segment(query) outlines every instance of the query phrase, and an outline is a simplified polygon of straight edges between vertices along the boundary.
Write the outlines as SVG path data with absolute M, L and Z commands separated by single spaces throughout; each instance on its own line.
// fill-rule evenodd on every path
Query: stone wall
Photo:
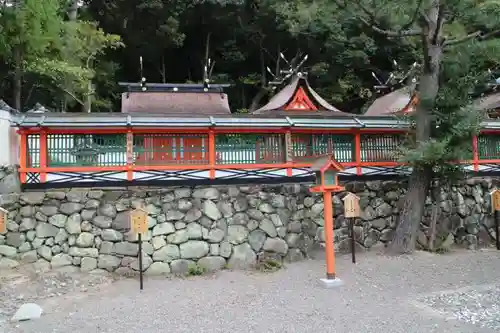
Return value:
M 282 186 L 253 186 L 208 188 L 144 189 L 73 190 L 65 191 L 33 192 L 0 196 L 0 205 L 8 210 L 7 232 L 0 236 L 0 268 L 14 267 L 21 263 L 33 263 L 41 268 L 77 266 L 83 271 L 101 269 L 123 273 L 131 273 L 138 270 L 138 245 L 136 236 L 129 232 L 129 209 L 144 205 L 149 214 L 149 232 L 143 237 L 144 265 L 147 274 L 184 273 L 195 263 L 208 269 L 219 269 L 225 267 L 242 268 L 252 266 L 263 256 L 270 254 L 288 261 L 296 261 L 308 256 L 313 248 L 323 240 L 323 203 L 321 194 L 311 194 L 306 186 L 286 185 Z M 494 221 L 489 216 L 489 191 L 494 185 L 495 179 L 470 180 L 466 183 L 441 190 L 438 200 L 436 248 L 456 243 L 471 248 L 492 242 Z M 362 250 L 384 245 L 390 240 L 398 213 L 398 201 L 404 193 L 404 183 L 393 181 L 349 182 L 345 188 L 361 197 L 362 217 L 356 221 L 355 236 L 358 247 Z M 343 216 L 342 193 L 334 197 L 335 227 L 335 246 L 338 251 L 350 251 L 347 223 Z M 427 246 L 432 204 L 428 199 L 426 217 L 422 222 L 418 240 L 423 247 Z
M 0 165 L 0 194 L 4 194 L 16 192 L 20 192 L 20 185 L 19 176 L 17 171 L 18 167 L 13 165 Z
M 431 189 L 433 197 L 427 197 L 425 204 L 425 215 L 421 222 L 417 240 L 418 246 L 423 249 L 428 249 L 432 220 L 436 220 L 434 250 L 447 249 L 454 245 L 475 249 L 479 246 L 490 246 L 495 240 L 494 219 L 491 213 L 491 203 L 490 192 L 496 188 L 500 188 L 500 179 L 489 178 L 473 178 L 444 187 L 436 186 Z M 369 181 L 367 182 L 354 182 L 346 184 L 346 190 L 356 193 L 360 198 L 360 205 L 362 209 L 361 219 L 356 222 L 355 232 L 356 238 L 361 248 L 370 248 L 377 245 L 387 244 L 391 239 L 397 222 L 400 200 L 406 192 L 407 181 Z M 343 251 L 350 246 L 347 240 L 347 225 L 342 215 L 338 216 L 335 225 L 340 230 L 336 232 L 337 246 Z M 340 200 L 336 200 L 339 209 L 343 209 Z

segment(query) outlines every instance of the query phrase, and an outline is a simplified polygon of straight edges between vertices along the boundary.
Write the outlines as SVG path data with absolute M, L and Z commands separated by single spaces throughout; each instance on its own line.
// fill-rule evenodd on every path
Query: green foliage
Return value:
M 339 109 L 360 114 L 367 103 L 373 100 L 372 87 L 375 83 L 371 71 L 384 75 L 393 70 L 392 60 L 396 59 L 403 67 L 423 58 L 418 37 L 401 38 L 384 36 L 365 25 L 359 18 L 370 18 L 357 3 L 362 4 L 374 12 L 381 28 L 396 30 L 400 28 L 418 28 L 418 20 L 413 20 L 419 1 L 359 0 L 354 1 L 300 0 L 281 1 L 273 0 L 219 1 L 144 0 L 138 4 L 124 0 L 84 0 L 85 6 L 78 8 L 78 21 L 68 22 L 66 14 L 70 1 L 52 0 L 25 0 L 20 8 L 2 7 L 0 14 L 0 56 L 4 61 L 0 69 L 0 75 L 9 79 L 0 83 L 1 98 L 12 96 L 12 77 L 16 64 L 13 51 L 22 49 L 23 97 L 28 107 L 37 102 L 58 108 L 63 97 L 79 104 L 86 102 L 90 93 L 93 110 L 119 110 L 120 96 L 116 81 L 139 81 L 139 55 L 144 58 L 144 75 L 149 82 L 201 82 L 208 33 L 210 36 L 209 55 L 216 63 L 213 78 L 216 82 L 229 82 L 235 86 L 227 90 L 233 111 L 248 109 L 261 87 L 263 74 L 269 82 L 271 75 L 262 73 L 263 65 L 275 70 L 279 52 L 283 52 L 289 60 L 299 51 L 310 56 L 303 68 L 308 71 L 311 84 L 320 94 Z M 478 29 L 492 29 L 498 24 L 498 0 L 446 0 L 456 17 L 444 25 L 444 36 L 459 37 Z M 483 67 L 494 67 L 496 54 L 490 53 L 491 59 L 486 59 Z M 453 48 L 445 55 L 460 53 Z M 441 110 L 441 106 L 436 106 L 441 114 L 448 114 Z
M 279 260 L 276 258 L 271 257 L 267 256 L 262 257 L 264 258 L 258 260 L 256 267 L 257 269 L 263 272 L 274 272 L 279 270 L 283 268 L 283 263 Z
M 78 71 L 68 71 L 65 73 L 59 73 L 55 71 L 43 73 L 53 84 L 67 95 L 69 95 L 77 102 L 82 105 L 85 104 L 85 100 L 90 98 L 91 103 L 102 107 L 110 104 L 104 99 L 99 99 L 94 90 L 90 88 L 89 84 L 96 78 L 96 73 L 95 68 L 98 57 L 104 55 L 106 51 L 113 50 L 124 46 L 120 36 L 106 33 L 99 27 L 96 22 L 84 21 L 70 21 L 65 22 L 64 41 L 60 54 L 63 61 L 67 63 L 69 67 L 79 68 L 83 75 L 78 75 Z
M 61 95 L 60 89 L 82 103 L 83 95 L 88 94 L 88 84 L 96 75 L 91 65 L 91 61 L 104 54 L 105 50 L 122 46 L 119 36 L 105 33 L 96 23 L 83 21 L 69 22 L 64 19 L 64 9 L 60 0 L 26 0 L 17 2 L 12 7 L 2 6 L 0 14 L 0 56 L 7 63 L 7 75 L 11 75 L 15 72 L 25 78 L 17 84 L 31 85 L 29 96 L 35 88 L 40 88 L 49 93 L 53 102 Z
M 59 17 L 60 9 L 60 5 L 59 0 L 48 0 L 44 1 L 30 0 L 24 0 L 23 2 L 17 1 L 10 7 L 5 5 L 1 7 L 0 24 L 2 28 L 0 38 L 0 51 L 6 61 L 13 61 L 11 56 L 16 48 L 21 48 L 24 54 L 24 58 L 28 60 L 45 55 L 48 52 L 58 43 L 62 27 L 62 22 Z
M 440 90 L 431 110 L 430 118 L 433 129 L 429 140 L 418 144 L 414 142 L 406 147 L 403 151 L 404 156 L 403 161 L 408 162 L 417 167 L 432 166 L 437 177 L 454 177 L 463 175 L 463 169 L 452 162 L 459 160 L 470 160 L 472 156 L 472 150 L 471 141 L 473 136 L 479 133 L 481 122 L 485 117 L 486 110 L 479 109 L 477 101 L 471 95 L 478 83 L 488 82 L 488 69 L 500 67 L 500 40 L 496 40 L 465 43 L 447 51 L 441 64 L 440 83 Z
M 196 264 L 191 264 L 188 268 L 187 276 L 200 276 L 206 273 L 207 272 L 206 268 L 202 266 L 195 263 Z

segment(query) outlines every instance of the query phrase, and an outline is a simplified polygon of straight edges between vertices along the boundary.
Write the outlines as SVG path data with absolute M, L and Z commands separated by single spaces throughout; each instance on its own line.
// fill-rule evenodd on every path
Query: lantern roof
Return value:
M 330 155 L 325 155 L 318 158 L 312 163 L 311 168 L 312 171 L 317 171 L 324 172 L 326 171 L 330 168 L 337 170 L 335 171 L 340 171 L 344 170 L 343 166 L 339 163 Z

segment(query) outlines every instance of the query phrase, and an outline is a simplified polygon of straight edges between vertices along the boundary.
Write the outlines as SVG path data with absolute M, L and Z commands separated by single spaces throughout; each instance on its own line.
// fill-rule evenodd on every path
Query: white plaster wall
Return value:
M 17 133 L 17 128 L 12 127 L 11 122 L 14 116 L 9 112 L 4 110 L 0 110 L 0 165 L 19 165 L 19 136 Z

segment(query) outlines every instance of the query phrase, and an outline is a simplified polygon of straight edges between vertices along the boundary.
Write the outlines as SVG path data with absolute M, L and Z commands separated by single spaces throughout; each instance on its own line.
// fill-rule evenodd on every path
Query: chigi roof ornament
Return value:
M 283 53 L 280 52 L 276 62 L 276 69 L 273 73 L 268 66 L 266 71 L 272 76 L 273 80 L 268 84 L 273 91 L 280 87 L 265 105 L 252 112 L 252 114 L 283 115 L 300 114 L 310 116 L 327 116 L 325 117 L 344 115 L 349 115 L 332 106 L 315 91 L 310 86 L 307 79 L 307 72 L 301 70 L 301 68 L 308 59 L 308 55 L 303 55 L 299 53 L 290 61 L 286 59 Z M 285 62 L 287 68 L 283 70 L 280 66 L 281 61 Z
M 494 74 L 491 69 L 488 69 L 489 83 L 488 81 L 487 86 L 492 92 L 496 92 L 498 88 L 500 85 L 500 78 L 499 76 Z
M 140 86 L 142 91 L 146 91 L 147 89 L 146 83 L 146 79 L 143 75 L 143 59 L 141 55 L 139 59 L 140 63 Z
M 417 101 L 417 97 L 416 92 L 418 84 L 418 77 L 419 66 L 417 62 L 413 63 L 407 71 L 403 70 L 395 59 L 392 61 L 394 69 L 384 81 L 372 71 L 372 75 L 378 84 L 374 86 L 374 90 L 382 96 L 376 99 L 370 106 L 365 113 L 366 116 L 375 116 L 399 114 L 405 114 L 413 111 Z
M 273 91 L 278 86 L 283 85 L 287 80 L 291 78 L 295 75 L 299 77 L 303 77 L 307 76 L 307 72 L 303 72 L 299 71 L 300 69 L 308 58 L 307 54 L 301 58 L 301 54 L 299 53 L 289 62 L 281 51 L 279 54 L 276 65 L 276 69 L 274 74 L 269 67 L 266 67 L 267 72 L 272 76 L 273 80 L 269 82 L 269 85 L 273 87 Z M 288 67 L 288 68 L 284 70 L 280 68 L 280 59 L 284 61 Z
M 203 80 L 203 90 L 207 93 L 211 85 L 211 79 L 213 70 L 215 65 L 215 61 L 213 61 L 212 63 L 211 58 L 207 58 L 206 61 L 206 63 L 204 67 Z
M 385 81 L 383 80 L 372 71 L 372 76 L 374 77 L 378 84 L 373 87 L 377 93 L 387 93 L 403 87 L 403 86 L 416 85 L 417 83 L 416 73 L 417 73 L 419 67 L 417 63 L 418 62 L 414 62 L 407 71 L 404 71 L 397 62 L 396 60 L 393 60 L 394 69 L 389 75 Z
M 211 84 L 211 78 L 215 63 L 206 55 L 206 60 L 203 69 L 203 82 L 199 83 L 146 83 L 146 79 L 143 73 L 143 60 L 142 55 L 139 59 L 140 65 L 140 82 L 136 83 L 120 82 L 119 85 L 127 89 L 122 95 L 122 106 L 121 111 L 125 113 L 134 113 L 153 114 L 189 117 L 219 115 L 231 115 L 227 94 L 222 90 L 231 84 Z

